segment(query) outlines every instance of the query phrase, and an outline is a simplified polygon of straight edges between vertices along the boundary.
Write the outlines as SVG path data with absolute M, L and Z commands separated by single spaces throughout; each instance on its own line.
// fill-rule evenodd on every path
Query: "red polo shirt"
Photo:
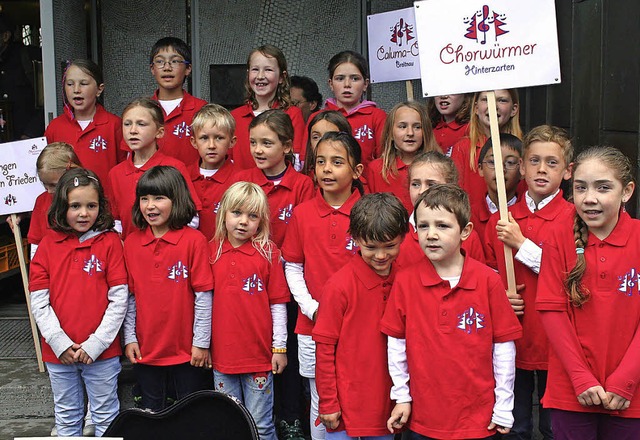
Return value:
M 489 210 L 486 200 L 486 192 L 484 197 L 480 200 L 478 200 L 471 204 L 471 221 L 474 225 L 474 229 L 478 234 L 484 244 L 484 236 L 485 238 L 487 224 L 492 214 Z
M 137 230 L 129 235 L 125 241 L 125 258 L 129 274 L 129 288 L 131 293 L 135 295 L 137 313 L 136 318 L 136 333 L 142 358 L 139 362 L 143 364 L 161 366 L 182 364 L 190 361 L 193 336 L 195 293 L 212 290 L 213 285 L 207 240 L 200 232 L 188 227 L 177 230 L 171 230 L 160 238 L 155 238 L 149 227 L 141 231 Z
M 100 104 L 96 104 L 96 112 L 92 120 L 84 131 L 73 116 L 66 111 L 52 121 L 47 127 L 45 134 L 48 143 L 57 142 L 65 142 L 72 145 L 83 167 L 94 171 L 104 186 L 108 184 L 108 172 L 127 157 L 127 152 L 119 148 L 123 140 L 121 118 L 107 111 Z
M 385 181 L 382 175 L 383 159 L 379 158 L 370 162 L 368 166 L 365 170 L 367 188 L 370 193 L 389 192 L 398 197 L 409 213 L 413 211 L 413 207 L 409 193 L 408 171 L 408 167 L 400 158 L 396 158 L 396 166 L 398 170 L 398 174 L 394 177 L 390 172 L 387 176 L 388 182 Z
M 438 438 L 484 438 L 490 433 L 487 428 L 491 421 L 494 403 L 493 344 L 510 341 L 521 337 L 522 330 L 506 296 L 500 277 L 490 268 L 470 258 L 465 258 L 461 277 L 456 287 L 452 289 L 448 281 L 443 281 L 425 256 L 420 262 L 399 272 L 395 280 L 386 310 L 381 322 L 382 331 L 392 337 L 406 339 L 408 369 L 411 376 L 410 387 L 413 400 L 409 429 L 426 436 Z
M 523 337 L 516 341 L 516 366 L 521 369 L 530 370 L 546 370 L 548 365 L 548 341 L 535 307 L 538 275 L 522 263 L 514 259 L 515 276 L 517 285 L 524 284 L 524 289 L 518 292 L 523 298 L 525 305 L 525 313 L 520 318 L 523 329 Z M 518 224 L 524 236 L 543 249 L 543 242 L 548 236 L 549 229 L 558 227 L 564 230 L 571 230 L 573 226 L 574 210 L 573 205 L 564 200 L 560 191 L 552 200 L 540 210 L 531 213 L 527 206 L 525 197 L 520 198 L 509 210 Z M 506 289 L 507 283 L 503 244 L 497 237 L 497 234 L 488 232 L 485 236 L 487 259 L 498 271 Z M 497 223 L 501 216 L 496 212 L 490 219 L 487 225 L 487 231 L 495 231 Z
M 155 166 L 162 165 L 173 166 L 182 174 L 185 179 L 192 198 L 198 211 L 202 209 L 201 204 L 188 172 L 182 162 L 172 157 L 166 156 L 158 150 L 145 164 L 138 168 L 133 163 L 133 157 L 129 156 L 126 160 L 109 172 L 109 181 L 111 184 L 107 193 L 111 208 L 114 218 L 122 221 L 122 237 L 124 238 L 129 234 L 138 229 L 133 225 L 131 211 L 133 206 L 136 202 L 136 187 L 139 180 L 144 172 Z
M 445 153 L 452 147 L 462 138 L 468 135 L 468 129 L 469 123 L 460 124 L 455 120 L 447 124 L 442 117 L 439 122 L 433 128 L 433 133 L 437 143 Z
M 616 226 L 609 236 L 602 241 L 590 233 L 585 251 L 586 269 L 581 283 L 590 291 L 589 300 L 579 308 L 572 306 L 564 287 L 565 275 L 575 267 L 576 253 L 573 230 L 567 226 L 547 229 L 548 238 L 544 244 L 541 270 L 539 275 L 536 305 L 537 310 L 545 314 L 553 312 L 566 313 L 579 343 L 574 349 L 582 355 L 573 360 L 574 365 L 582 365 L 605 390 L 614 392 L 632 401 L 631 406 L 623 411 L 609 411 L 599 407 L 583 407 L 578 402 L 572 381 L 554 350 L 550 350 L 548 380 L 543 402 L 545 407 L 578 412 L 597 412 L 631 418 L 640 418 L 640 406 L 634 396 L 640 381 L 637 366 L 640 362 L 640 349 L 631 342 L 640 330 L 640 296 L 637 265 L 640 257 L 640 221 L 631 218 L 626 212 L 622 212 Z M 550 332 L 549 336 L 552 340 L 555 335 Z M 562 350 L 567 354 L 571 350 Z
M 181 104 L 168 115 L 163 111 L 164 115 L 165 129 L 164 136 L 158 140 L 158 144 L 164 154 L 180 160 L 185 166 L 199 160 L 199 155 L 197 150 L 191 145 L 190 138 L 192 135 L 191 125 L 194 116 L 207 102 L 191 95 L 184 89 Z M 158 102 L 158 90 L 156 90 L 152 98 Z
M 249 126 L 254 117 L 252 105 L 246 102 L 244 105 L 235 109 L 231 112 L 236 122 L 236 128 L 235 133 L 237 140 L 236 145 L 228 151 L 238 169 L 248 169 L 257 167 L 250 151 L 249 134 Z M 303 149 L 302 144 L 305 128 L 305 123 L 300 109 L 295 106 L 291 106 L 285 111 L 291 119 L 294 129 L 293 150 L 295 154 L 300 154 Z M 278 104 L 276 101 L 272 108 L 278 108 Z
M 322 290 L 326 282 L 333 274 L 347 263 L 359 249 L 348 232 L 349 226 L 349 216 L 351 208 L 360 197 L 360 193 L 356 189 L 347 200 L 338 210 L 331 207 L 323 198 L 321 190 L 318 190 L 314 199 L 306 201 L 296 207 L 290 222 L 282 249 L 283 259 L 288 262 L 304 264 L 304 275 L 308 290 L 315 300 L 320 301 Z M 299 311 L 295 333 L 300 334 L 311 335 L 314 323 Z
M 52 202 L 52 195 L 46 191 L 37 196 L 32 213 L 27 237 L 28 243 L 38 245 L 44 236 L 50 229 L 48 223 L 48 210 Z
M 284 241 L 287 227 L 291 220 L 294 208 L 301 203 L 305 201 L 313 198 L 315 189 L 313 182 L 309 177 L 303 174 L 299 173 L 289 164 L 285 173 L 280 183 L 276 185 L 266 177 L 260 169 L 254 168 L 241 171 L 237 175 L 237 180 L 252 182 L 260 186 L 267 196 L 270 210 L 271 221 L 270 222 L 270 238 L 277 246 L 281 246 Z
M 290 294 L 285 279 L 279 250 L 271 244 L 271 261 L 266 260 L 249 241 L 236 249 L 225 239 L 222 248 L 222 253 L 219 259 L 214 261 L 218 252 L 219 242 L 213 240 L 210 244 L 210 251 L 214 282 L 214 292 L 212 320 L 212 357 L 214 369 L 226 374 L 238 374 L 271 371 L 273 324 L 269 305 L 289 302 Z
M 394 406 L 389 394 L 392 384 L 387 365 L 387 338 L 380 330 L 379 326 L 388 298 L 395 273 L 394 269 L 389 277 L 382 277 L 375 273 L 358 254 L 332 276 L 325 287 L 313 332 L 313 339 L 317 342 L 316 357 L 316 383 L 319 396 L 320 414 L 329 414 L 342 411 L 341 425 L 335 430 L 346 430 L 350 437 L 371 436 L 380 436 L 388 434 L 386 422 Z
M 93 334 L 101 323 L 109 303 L 108 292 L 111 287 L 127 284 L 127 272 L 124 264 L 122 244 L 117 233 L 105 232 L 80 243 L 76 235 L 52 231 L 43 238 L 36 254 L 30 265 L 30 291 L 49 289 L 50 303 L 63 331 L 76 343 L 81 344 Z M 119 335 L 97 360 L 108 359 L 122 354 Z M 42 338 L 42 353 L 44 362 L 61 363 L 50 347 Z
M 199 162 L 192 163 L 188 168 L 190 178 L 196 193 L 202 204 L 202 208 L 199 212 L 199 229 L 208 240 L 211 240 L 216 230 L 216 215 L 218 211 L 220 201 L 224 193 L 231 185 L 237 181 L 235 177 L 236 169 L 232 161 L 226 160 L 214 175 L 210 177 L 206 177 L 200 174 Z
M 455 144 L 451 154 L 451 157 L 458 169 L 459 175 L 459 186 L 468 194 L 472 207 L 484 201 L 487 191 L 487 187 L 483 177 L 479 176 L 477 162 L 483 145 L 486 140 L 481 140 L 481 144 L 474 147 L 476 151 L 473 170 L 470 164 L 470 150 L 471 152 L 470 140 L 468 137 L 464 137 Z

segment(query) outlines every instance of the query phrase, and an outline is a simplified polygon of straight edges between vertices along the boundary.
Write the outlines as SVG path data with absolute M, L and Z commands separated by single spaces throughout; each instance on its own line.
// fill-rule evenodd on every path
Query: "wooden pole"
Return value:
M 14 225 L 13 229 L 14 237 L 16 244 L 16 249 L 19 261 L 23 285 L 26 301 L 32 335 L 35 348 L 39 372 L 44 373 L 45 369 L 43 364 L 41 348 L 38 333 L 37 327 L 31 312 L 30 297 L 30 293 L 28 283 L 28 277 L 25 257 L 23 252 L 22 237 L 18 222 L 17 216 L 15 214 L 11 214 L 11 219 Z
M 414 95 L 413 84 L 411 80 L 406 80 L 405 85 L 406 83 L 406 87 L 407 101 L 413 101 L 414 99 Z
M 492 146 L 492 150 L 494 158 L 496 179 L 497 181 L 497 189 L 500 217 L 501 220 L 508 221 L 508 210 L 502 157 L 497 112 L 495 93 L 494 91 L 488 91 L 487 95 L 489 111 Z M 507 287 L 507 294 L 516 294 L 516 285 L 512 249 L 504 243 L 504 254 L 506 267 Z

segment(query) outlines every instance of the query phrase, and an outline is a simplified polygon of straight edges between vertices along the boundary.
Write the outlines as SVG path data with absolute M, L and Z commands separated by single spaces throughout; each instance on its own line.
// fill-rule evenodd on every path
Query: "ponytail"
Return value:
M 565 283 L 565 288 L 573 306 L 580 307 L 589 300 L 589 291 L 582 283 L 582 279 L 586 270 L 586 260 L 584 254 L 588 238 L 588 229 L 586 224 L 577 213 L 574 216 L 574 235 L 577 257 L 575 266 L 568 274 Z

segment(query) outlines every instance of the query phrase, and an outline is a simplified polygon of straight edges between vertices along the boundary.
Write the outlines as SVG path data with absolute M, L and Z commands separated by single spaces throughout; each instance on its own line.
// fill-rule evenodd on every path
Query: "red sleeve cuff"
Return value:
M 393 337 L 397 339 L 405 339 L 405 332 L 400 330 L 394 329 L 383 324 L 381 324 L 380 328 L 381 332 L 389 336 Z

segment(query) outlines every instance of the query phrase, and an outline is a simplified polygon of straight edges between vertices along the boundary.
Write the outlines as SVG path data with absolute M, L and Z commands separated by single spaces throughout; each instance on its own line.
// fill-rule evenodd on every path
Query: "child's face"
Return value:
M 502 127 L 511 120 L 512 117 L 516 115 L 518 108 L 518 104 L 514 103 L 508 90 L 496 90 L 495 92 L 498 121 L 498 125 Z M 487 131 L 490 128 L 488 101 L 487 96 L 487 92 L 483 92 L 478 96 L 478 100 L 476 104 L 476 114 L 478 117 L 480 122 Z
M 409 190 L 411 201 L 414 206 L 419 196 L 433 185 L 446 183 L 445 177 L 440 166 L 436 164 L 428 163 L 424 163 L 413 166 L 411 172 L 409 186 Z
M 349 161 L 348 153 L 344 145 L 339 142 L 333 141 L 324 141 L 318 144 L 316 155 L 315 174 L 318 185 L 324 192 L 325 199 L 330 198 L 334 200 L 346 200 L 344 196 L 351 194 L 351 187 L 354 180 L 359 178 L 362 171 L 362 164 L 358 164 L 353 170 Z
M 171 47 L 167 47 L 159 50 L 157 54 L 153 57 L 153 62 L 151 66 L 151 71 L 160 89 L 172 91 L 178 89 L 182 89 L 185 78 L 191 73 L 191 65 L 185 63 L 185 59 Z
M 55 188 L 59 180 L 64 173 L 56 170 L 57 171 L 40 170 L 42 171 L 38 171 L 38 176 L 45 189 L 49 194 L 53 194 L 55 192 Z
M 248 74 L 248 80 L 251 88 L 256 95 L 256 99 L 261 100 L 268 101 L 274 98 L 279 84 L 283 82 L 282 76 L 276 58 L 265 55 L 256 50 L 250 58 Z
M 149 225 L 155 237 L 162 237 L 169 229 L 169 222 L 173 203 L 171 199 L 163 195 L 146 195 L 139 198 L 139 208 L 145 220 Z
M 258 213 L 254 212 L 250 212 L 244 207 L 226 212 L 225 217 L 225 225 L 227 233 L 227 237 L 232 246 L 236 247 L 240 246 L 252 238 L 258 231 L 260 224 L 260 217 Z
M 291 99 L 293 104 L 299 108 L 302 112 L 303 118 L 305 122 L 306 122 L 313 111 L 317 108 L 317 104 L 314 102 L 307 101 L 304 97 L 302 88 L 292 86 L 290 89 L 290 93 Z
M 391 266 L 397 257 L 400 251 L 400 245 L 403 237 L 399 236 L 392 240 L 381 242 L 377 241 L 355 240 L 360 248 L 360 252 L 363 260 L 369 266 L 380 276 L 388 276 L 391 270 Z
M 234 146 L 236 141 L 236 137 L 232 135 L 229 131 L 216 125 L 212 121 L 207 121 L 201 128 L 197 130 L 191 138 L 191 145 L 196 148 L 202 160 L 200 166 L 204 169 L 213 170 L 218 169 L 224 164 L 228 150 Z
M 263 171 L 266 176 L 276 176 L 286 170 L 285 155 L 291 152 L 291 142 L 284 143 L 279 139 L 278 135 L 265 124 L 260 124 L 250 130 L 250 151 L 258 168 Z
M 426 255 L 436 268 L 445 268 L 460 255 L 460 247 L 463 240 L 466 240 L 471 232 L 472 226 L 469 222 L 462 231 L 454 214 L 444 209 L 434 209 L 425 207 L 421 202 L 416 211 L 416 228 L 420 246 Z
M 344 108 L 350 110 L 359 104 L 363 94 L 367 88 L 369 80 L 364 78 L 362 74 L 356 65 L 348 62 L 346 62 L 337 66 L 332 76 L 329 80 L 329 85 L 339 106 Z
M 339 128 L 334 124 L 325 119 L 324 119 L 317 122 L 312 126 L 310 136 L 310 143 L 313 151 L 315 151 L 318 143 L 324 134 L 328 132 L 338 132 Z
M 574 171 L 573 196 L 576 211 L 593 234 L 601 240 L 609 235 L 617 223 L 621 206 L 628 201 L 633 193 L 635 186 L 634 182 L 630 182 L 624 187 L 613 170 L 597 159 L 591 159 L 584 162 Z
M 104 90 L 104 84 L 97 84 L 95 79 L 77 66 L 71 65 L 66 71 L 64 88 L 67 100 L 73 109 L 77 118 L 92 117 L 95 109 L 97 99 Z
M 419 112 L 409 107 L 400 107 L 395 114 L 395 119 L 393 129 L 393 140 L 396 148 L 398 149 L 401 159 L 408 159 L 413 158 L 418 151 L 422 147 L 423 139 L 422 123 Z
M 503 169 L 505 180 L 505 186 L 507 194 L 513 196 L 521 179 L 520 170 L 521 159 L 515 151 L 502 145 L 501 150 L 503 158 Z M 494 158 L 493 153 L 490 149 L 486 154 L 478 170 L 480 176 L 484 178 L 489 193 L 497 194 L 497 184 Z
M 67 193 L 68 203 L 68 207 L 66 216 L 66 220 L 69 226 L 75 231 L 77 235 L 81 235 L 91 230 L 96 221 L 99 214 L 99 196 L 97 190 L 91 185 L 79 186 L 72 189 Z
M 521 164 L 520 171 L 526 181 L 528 188 L 528 192 L 535 202 L 538 203 L 558 190 L 562 181 L 570 178 L 570 173 L 568 166 L 565 162 L 562 148 L 556 142 L 532 142 L 526 150 L 524 159 Z
M 124 114 L 122 119 L 123 127 L 123 136 L 130 149 L 134 152 L 156 147 L 156 140 L 160 138 L 164 135 L 164 127 L 157 125 L 149 110 L 141 106 L 137 106 L 130 109 Z
M 437 96 L 434 98 L 437 111 L 443 116 L 446 122 L 450 122 L 455 119 L 456 114 L 464 102 L 465 94 L 451 94 L 447 95 Z

